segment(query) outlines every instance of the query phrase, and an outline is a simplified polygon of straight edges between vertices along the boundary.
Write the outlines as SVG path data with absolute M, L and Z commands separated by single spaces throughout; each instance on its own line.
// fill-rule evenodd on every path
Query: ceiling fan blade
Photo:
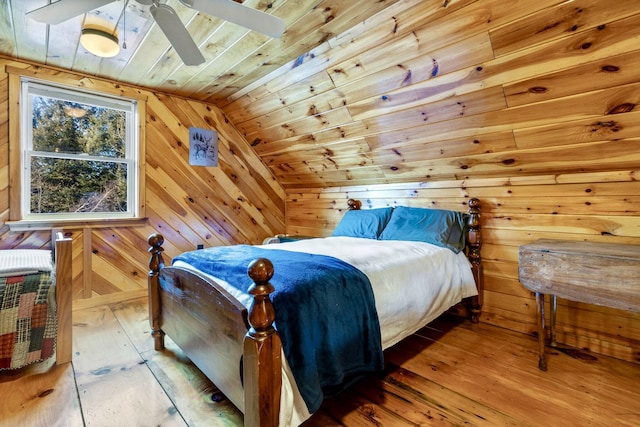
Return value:
M 205 61 L 204 57 L 190 35 L 182 22 L 175 12 L 173 8 L 164 4 L 151 5 L 150 11 L 156 22 L 184 63 L 186 65 L 197 65 L 201 64 Z
M 59 1 L 49 4 L 29 12 L 25 15 L 30 18 L 40 22 L 52 25 L 58 24 L 74 17 L 88 12 L 115 1 L 113 0 L 59 0 Z
M 279 38 L 283 33 L 285 28 L 284 21 L 280 18 L 246 6 L 231 0 L 179 0 L 182 4 L 210 15 L 214 16 L 275 38 Z

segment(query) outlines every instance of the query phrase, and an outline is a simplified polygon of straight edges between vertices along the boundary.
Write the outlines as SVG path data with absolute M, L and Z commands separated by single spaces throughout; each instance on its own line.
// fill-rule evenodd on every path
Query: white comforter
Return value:
M 261 246 L 267 249 L 278 249 L 332 256 L 353 265 L 368 277 L 372 286 L 381 328 L 382 347 L 386 349 L 415 332 L 464 298 L 478 294 L 469 262 L 463 253 L 455 254 L 451 250 L 426 243 L 402 241 L 385 241 L 348 237 L 329 237 Z M 283 355 L 283 385 L 280 415 L 280 426 L 298 426 L 310 416 Z M 220 280 L 216 279 L 248 308 L 253 298 Z M 189 267 L 179 261 L 176 266 Z

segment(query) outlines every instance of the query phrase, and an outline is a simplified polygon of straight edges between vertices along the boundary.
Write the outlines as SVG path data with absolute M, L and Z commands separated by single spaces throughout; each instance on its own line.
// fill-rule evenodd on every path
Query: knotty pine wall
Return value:
M 509 1 L 480 0 L 475 2 L 454 2 L 455 10 L 445 17 L 434 13 L 408 29 L 402 26 L 422 3 L 397 14 L 399 36 L 372 27 L 323 52 L 321 59 L 330 63 L 325 69 L 334 84 L 324 92 L 305 99 L 306 109 L 343 96 L 343 115 L 351 114 L 352 121 L 327 130 L 316 116 L 311 138 L 286 133 L 312 127 L 312 119 L 299 119 L 269 136 L 269 127 L 258 132 L 256 125 L 279 115 L 267 109 L 259 117 L 237 125 L 249 135 L 261 134 L 255 148 L 287 190 L 287 233 L 318 236 L 328 235 L 341 217 L 349 197 L 362 199 L 365 207 L 405 205 L 465 210 L 468 198 L 477 197 L 482 201 L 483 256 L 485 280 L 484 306 L 481 321 L 533 335 L 535 331 L 535 298 L 518 281 L 518 247 L 540 238 L 640 244 L 640 3 L 636 1 Z M 602 307 L 559 300 L 559 342 L 640 363 L 640 315 Z M 341 48 L 358 52 L 348 60 L 332 63 Z M 286 75 L 266 83 L 260 90 L 277 86 Z M 292 113 L 306 110 L 299 102 L 286 107 Z M 301 81 L 298 93 L 289 84 L 286 94 L 302 93 L 305 81 Z M 311 62 L 297 66 L 295 73 L 302 76 Z M 410 45 L 401 43 L 412 32 L 415 39 Z M 267 95 L 265 105 L 254 99 L 255 109 L 269 104 Z M 391 80 L 402 71 L 407 79 Z M 429 59 L 421 62 L 416 50 Z M 337 113 L 325 115 L 329 123 Z
M 483 211 L 485 286 L 483 321 L 532 335 L 535 328 L 535 299 L 517 281 L 517 247 L 541 237 L 640 244 L 639 172 L 640 162 L 640 42 L 640 7 L 637 0 L 606 1 L 518 0 L 402 0 L 341 35 L 327 35 L 326 43 L 219 105 L 282 186 L 285 194 L 266 177 L 255 186 L 259 189 L 240 204 L 239 212 L 257 212 L 244 206 L 266 203 L 282 216 L 286 198 L 286 233 L 319 236 L 329 234 L 341 216 L 348 197 L 360 198 L 369 207 L 399 204 L 463 209 L 470 196 L 482 199 Z M 74 231 L 74 274 L 82 270 L 81 257 L 92 259 L 92 265 L 121 265 L 122 276 L 139 288 L 146 270 L 130 246 L 143 244 L 147 233 L 159 225 L 170 230 L 169 254 L 194 244 L 192 237 L 218 236 L 217 228 L 208 225 L 184 231 L 177 227 L 203 215 L 187 197 L 195 193 L 198 205 L 227 187 L 215 186 L 213 191 L 197 192 L 212 172 L 186 169 L 186 153 L 174 143 L 185 136 L 185 121 L 206 118 L 224 126 L 217 110 L 202 112 L 206 105 L 173 99 L 142 91 L 150 97 L 147 191 L 149 226 L 141 230 L 94 230 L 91 234 L 98 253 L 83 251 L 83 233 Z M 560 300 L 559 341 L 640 362 L 640 315 Z M 38 234 L 10 235 L 3 226 L 0 231 L 3 247 L 40 244 L 49 237 Z M 0 95 L 0 159 L 6 159 L 6 84 L 3 80 Z M 254 234 L 254 239 L 283 230 L 283 216 Z M 224 173 L 234 184 L 247 170 L 229 165 Z M 8 202 L 6 185 L 0 185 L 0 210 L 5 219 Z M 93 282 L 109 289 L 108 269 L 102 269 Z M 263 170 L 253 163 L 248 170 L 261 172 L 250 179 L 261 180 Z M 173 158 L 167 159 L 166 151 L 151 146 L 156 137 Z M 199 108 L 188 120 L 179 112 Z M 6 161 L 0 160 L 0 175 L 6 176 Z M 231 139 L 244 154 L 241 137 Z M 168 121 L 167 128 L 154 118 Z
M 95 228 L 85 227 L 62 229 L 73 237 L 74 301 L 87 298 L 120 299 L 145 294 L 148 268 L 147 236 L 155 231 L 160 232 L 165 236 L 166 263 L 179 252 L 196 249 L 197 244 L 212 246 L 246 243 L 260 243 L 265 237 L 284 232 L 284 191 L 251 148 L 218 108 L 214 106 L 79 75 L 0 58 L 0 249 L 50 247 L 50 231 L 11 232 L 6 222 L 9 217 L 9 122 L 8 75 L 4 72 L 5 66 L 24 69 L 24 73 L 70 85 L 93 89 L 119 90 L 123 95 L 132 94 L 146 99 L 146 117 L 141 118 L 146 124 L 146 162 L 145 171 L 146 223 L 140 226 Z M 219 135 L 219 167 L 191 167 L 188 162 L 188 130 L 190 126 L 217 130 Z

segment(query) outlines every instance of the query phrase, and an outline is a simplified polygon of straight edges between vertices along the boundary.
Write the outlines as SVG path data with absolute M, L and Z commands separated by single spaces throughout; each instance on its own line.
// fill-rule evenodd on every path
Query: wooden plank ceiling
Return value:
M 246 0 L 243 4 L 284 18 L 286 30 L 281 39 L 273 39 L 185 7 L 177 0 L 165 1 L 176 10 L 207 60 L 202 66 L 184 66 L 149 15 L 148 8 L 134 1 L 118 0 L 94 12 L 116 24 L 127 45 L 115 58 L 100 59 L 86 52 L 77 42 L 84 15 L 52 27 L 23 18 L 26 12 L 46 4 L 49 0 L 6 0 L 0 10 L 0 54 L 121 82 L 218 105 L 285 189 L 397 183 L 514 175 L 516 171 L 537 174 L 602 171 L 603 148 L 615 149 L 614 144 L 597 145 L 621 128 L 599 126 L 599 132 L 589 131 L 591 125 L 611 113 L 632 120 L 638 79 L 638 44 L 640 16 L 637 0 L 610 2 L 603 0 L 521 0 L 509 3 L 499 0 L 357 0 Z M 548 152 L 538 156 L 536 149 L 558 145 L 558 163 L 548 162 Z M 579 155 L 569 144 L 592 142 Z M 582 96 L 577 104 L 593 108 L 576 113 L 576 95 Z M 638 136 L 625 127 L 627 138 Z M 632 167 L 622 162 L 617 168 Z
M 0 52 L 11 57 L 84 73 L 196 99 L 214 102 L 229 97 L 264 76 L 324 43 L 329 39 L 375 14 L 397 0 L 346 2 L 339 0 L 247 0 L 239 2 L 249 7 L 276 15 L 285 21 L 286 31 L 281 38 L 275 39 L 184 6 L 179 0 L 159 1 L 174 9 L 205 57 L 205 63 L 198 66 L 185 66 L 149 13 L 149 7 L 134 0 L 116 0 L 105 6 L 56 25 L 47 25 L 25 17 L 27 13 L 56 1 L 46 0 L 5 0 L 0 7 Z M 84 22 L 99 19 L 116 30 L 123 48 L 114 58 L 99 58 L 86 51 L 79 43 L 80 32 Z

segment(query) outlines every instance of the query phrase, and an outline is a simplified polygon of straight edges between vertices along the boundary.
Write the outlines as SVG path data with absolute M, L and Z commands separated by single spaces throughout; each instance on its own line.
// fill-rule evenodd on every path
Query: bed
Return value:
M 467 212 L 402 207 L 361 210 L 359 201 L 349 200 L 349 208 L 331 237 L 255 246 L 240 245 L 187 252 L 174 257 L 172 266 L 165 266 L 162 254 L 163 237 L 156 233 L 149 236 L 149 317 L 155 350 L 163 350 L 166 333 L 213 383 L 243 412 L 245 426 L 298 425 L 310 416 L 325 394 L 337 392 L 369 370 L 381 369 L 381 352 L 455 306 L 467 312 L 472 322 L 478 321 L 482 304 L 482 270 L 480 254 L 480 201 L 470 198 Z M 284 293 L 294 283 L 304 289 L 294 297 Z M 314 311 L 329 314 L 315 317 Z
M 20 249 L 0 250 L 0 370 L 8 370 L 19 369 L 28 365 L 46 360 L 55 354 L 57 365 L 71 361 L 71 240 L 57 232 L 52 234 L 53 249 Z

